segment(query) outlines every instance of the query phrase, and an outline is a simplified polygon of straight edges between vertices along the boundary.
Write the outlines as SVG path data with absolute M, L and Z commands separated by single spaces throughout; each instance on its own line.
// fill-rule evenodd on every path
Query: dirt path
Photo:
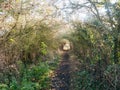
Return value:
M 55 74 L 55 77 L 52 78 L 52 86 L 51 90 L 69 90 L 70 82 L 70 62 L 69 57 L 70 57 L 68 53 L 64 53 L 62 56 L 62 59 L 60 64 L 58 68 L 55 72 L 56 76 Z

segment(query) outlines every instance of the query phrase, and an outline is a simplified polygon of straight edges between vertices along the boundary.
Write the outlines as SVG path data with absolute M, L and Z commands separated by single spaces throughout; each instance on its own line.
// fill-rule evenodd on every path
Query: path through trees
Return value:
M 70 82 L 70 66 L 69 55 L 66 51 L 62 56 L 62 59 L 58 68 L 55 72 L 56 76 L 55 74 L 55 77 L 52 78 L 52 89 L 50 90 L 69 90 Z

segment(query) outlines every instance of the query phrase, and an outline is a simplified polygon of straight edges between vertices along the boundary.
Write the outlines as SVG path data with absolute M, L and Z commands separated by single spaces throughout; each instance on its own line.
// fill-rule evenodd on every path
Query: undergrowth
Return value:
M 106 69 L 102 70 L 99 68 L 100 69 L 95 69 L 95 66 L 90 66 L 86 68 L 82 69 L 81 70 L 74 73 L 73 76 L 74 76 L 72 80 L 72 82 L 74 90 L 120 90 L 120 83 L 119 79 L 120 81 L 119 75 L 120 77 L 120 66 L 118 65 L 108 65 Z

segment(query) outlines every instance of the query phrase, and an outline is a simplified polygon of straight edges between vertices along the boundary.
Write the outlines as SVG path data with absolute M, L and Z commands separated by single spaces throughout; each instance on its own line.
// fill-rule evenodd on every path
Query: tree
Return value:
M 119 24 L 120 18 L 120 3 L 119 1 L 115 3 L 110 3 L 113 1 L 111 0 L 87 0 L 83 3 L 82 4 L 80 3 L 75 3 L 70 0 L 68 0 L 72 3 L 69 6 L 70 9 L 70 6 L 74 13 L 74 10 L 78 10 L 77 14 L 78 13 L 79 15 L 80 9 L 84 10 L 84 11 L 87 15 L 88 13 L 90 14 L 89 18 L 92 18 L 92 22 L 91 19 L 86 21 L 85 23 L 89 24 L 89 26 L 96 28 L 96 30 L 100 31 L 102 33 L 100 34 L 106 35 L 104 34 L 109 34 L 111 35 L 113 39 L 112 40 L 113 44 L 112 46 L 113 52 L 113 56 L 114 62 L 116 65 L 119 61 L 118 52 L 119 54 L 118 47 L 119 49 L 119 44 L 120 40 L 119 42 L 120 29 L 119 31 L 120 27 L 120 22 Z M 101 9 L 104 10 L 102 13 Z
M 2 19 L 0 19 L 1 26 L 3 29 L 4 34 L 1 34 L 0 39 L 0 48 L 1 46 L 0 52 L 4 53 L 4 59 L 2 60 L 6 59 L 6 61 L 7 65 L 12 64 L 13 64 L 18 60 L 30 60 L 38 58 L 39 54 L 41 56 L 46 56 L 42 54 L 46 54 L 47 50 L 46 49 L 49 44 L 49 49 L 54 48 L 56 44 L 54 41 L 53 34 L 55 33 L 54 30 L 58 28 L 57 25 L 59 26 L 60 22 L 55 18 L 52 17 L 55 12 L 54 9 L 55 9 L 53 6 L 49 5 L 48 1 L 40 0 L 6 0 L 0 3 L 1 9 L 0 11 Z

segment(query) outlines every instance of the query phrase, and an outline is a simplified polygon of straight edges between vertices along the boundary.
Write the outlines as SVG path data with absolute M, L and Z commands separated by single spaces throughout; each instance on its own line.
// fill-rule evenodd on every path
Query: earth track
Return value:
M 51 90 L 69 90 L 70 84 L 70 62 L 69 57 L 70 57 L 68 53 L 67 52 L 62 55 L 62 59 L 58 68 L 55 72 L 55 77 L 52 77 L 52 81 L 51 79 L 52 82 L 52 85 Z

